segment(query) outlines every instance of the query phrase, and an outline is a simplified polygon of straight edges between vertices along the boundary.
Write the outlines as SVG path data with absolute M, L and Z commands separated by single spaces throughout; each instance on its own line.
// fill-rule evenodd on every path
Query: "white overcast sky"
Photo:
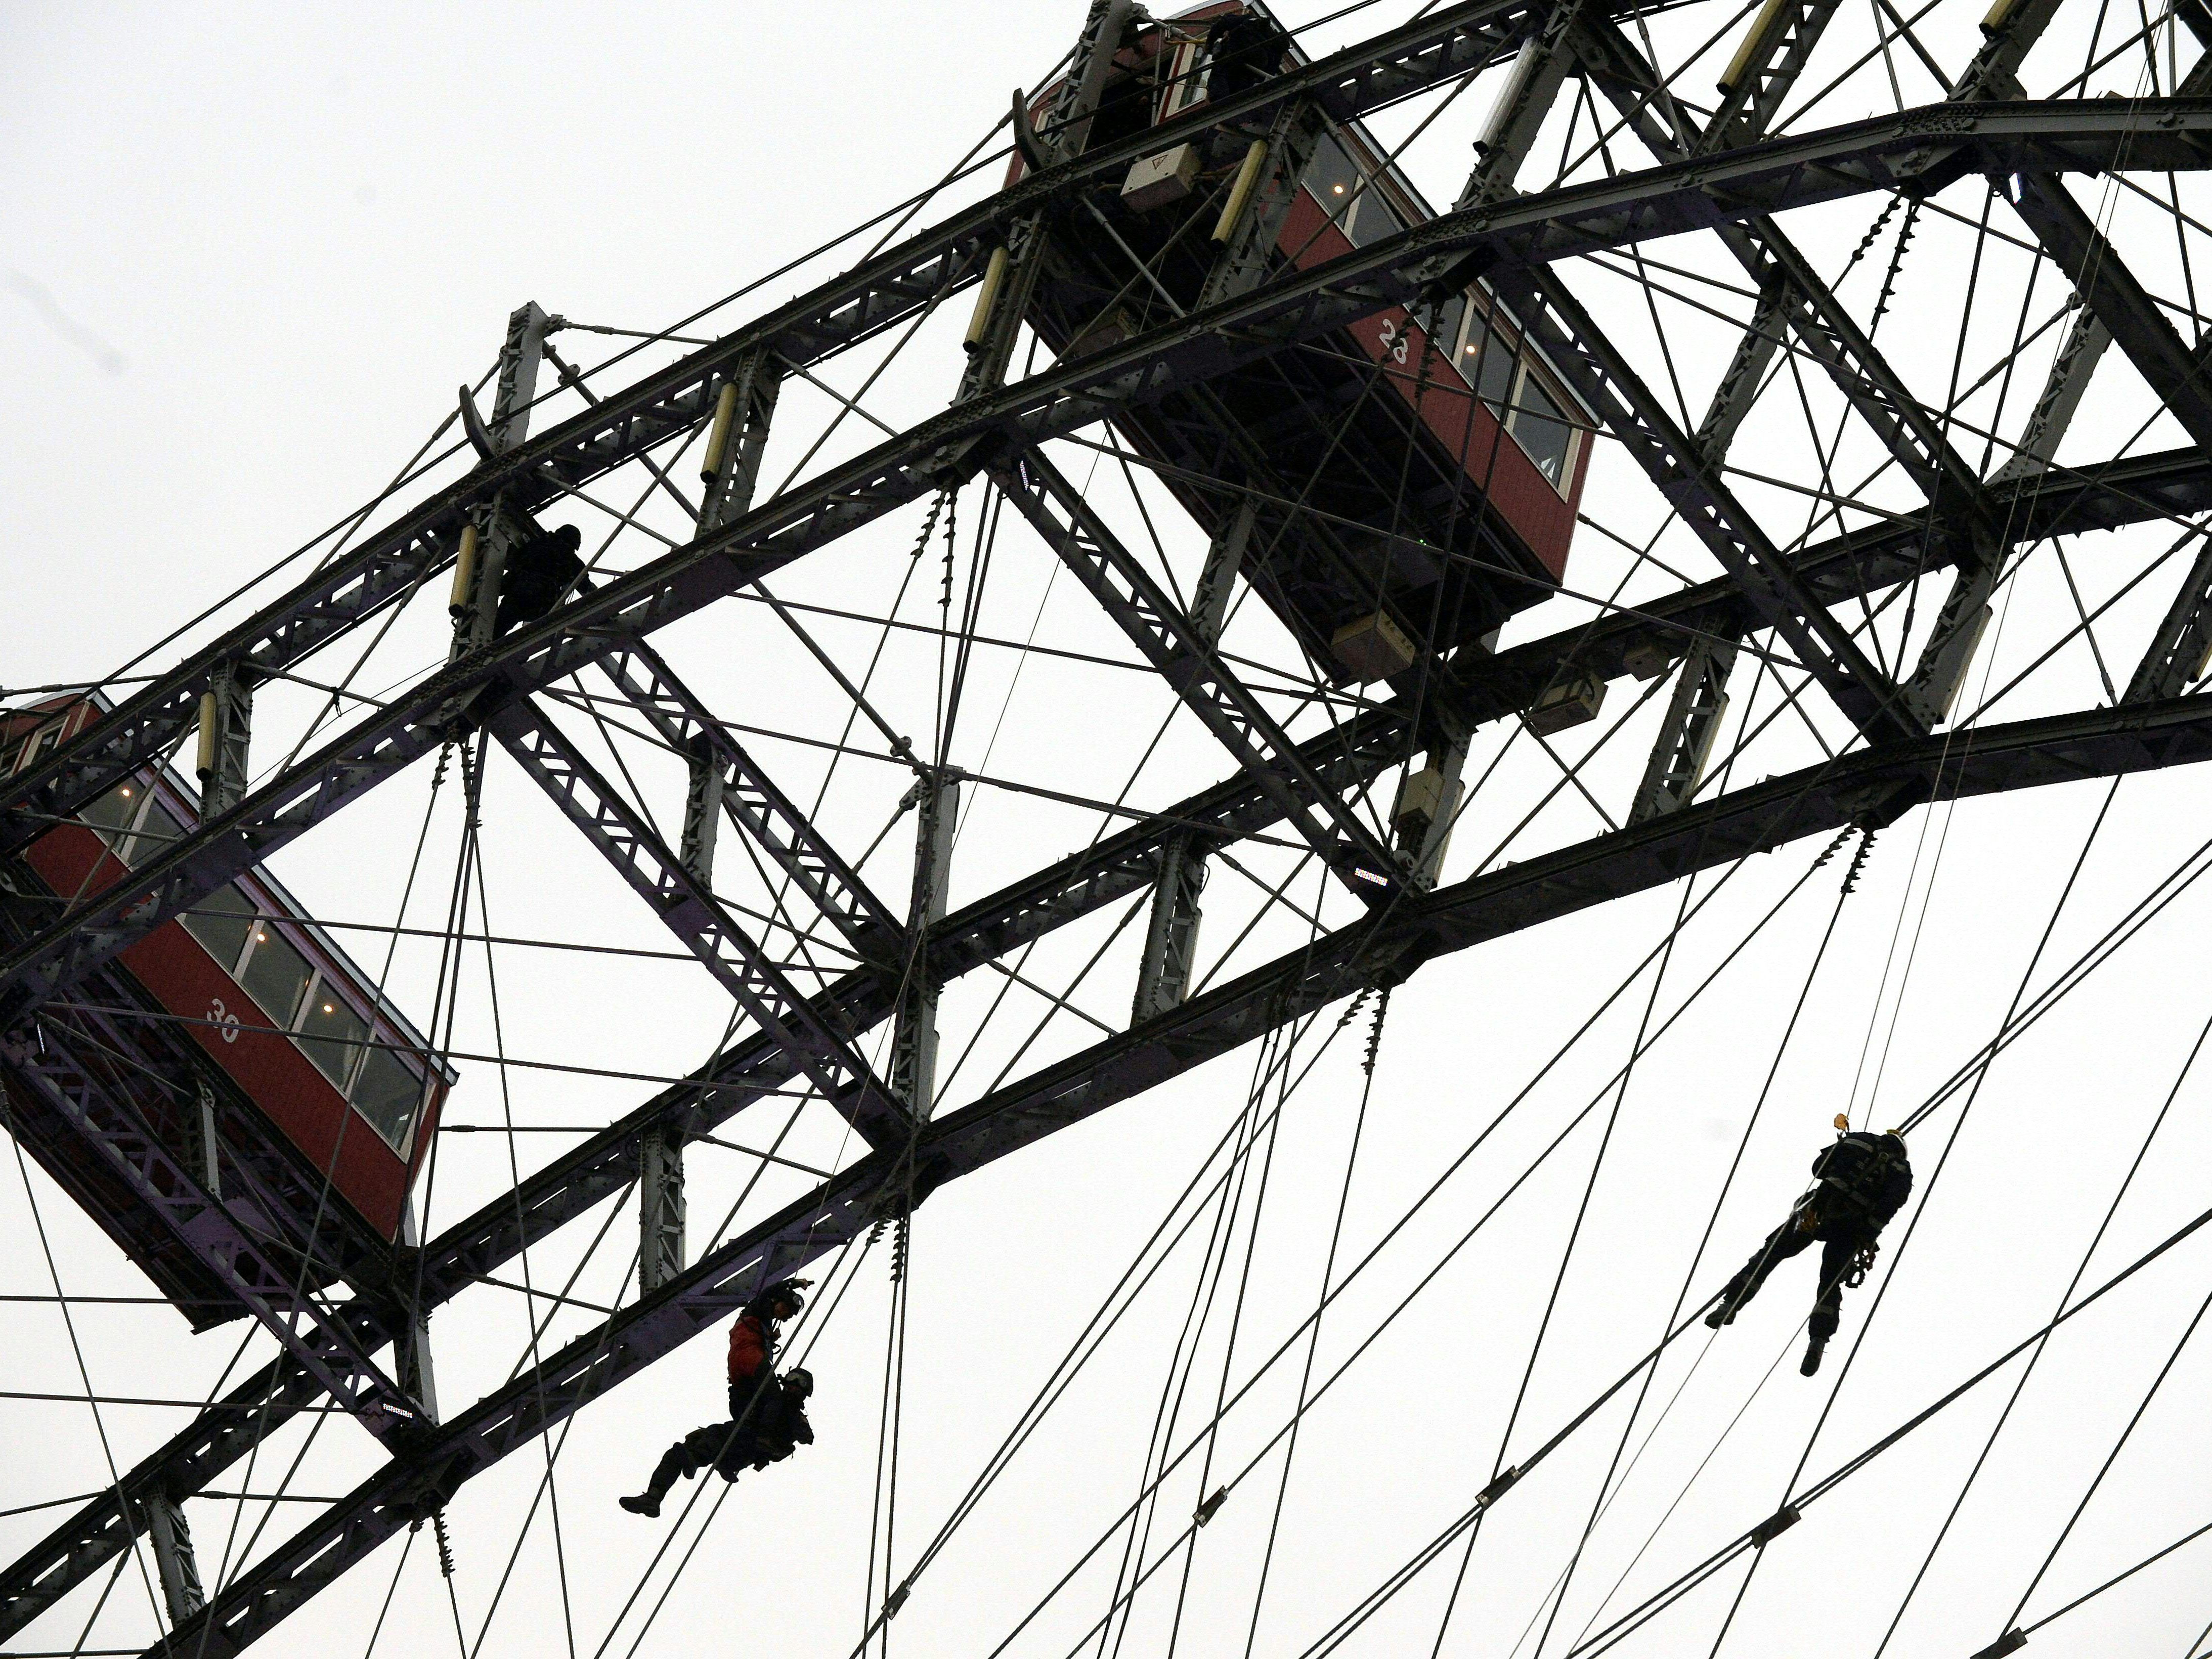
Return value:
M 376 7 L 0 6 L 0 684 L 12 690 L 107 673 L 376 493 L 490 363 L 508 311 L 526 299 L 579 322 L 665 328 L 933 183 L 1035 83 L 1079 21 L 1079 4 Z M 1875 1127 L 1901 1118 L 1996 1029 L 2106 793 L 2099 781 L 1908 816 L 1879 838 L 1715 1216 L 1835 900 L 1839 860 L 1817 875 L 1639 1063 L 1624 1095 L 1606 1091 L 1629 1052 L 1650 988 L 1644 979 L 1330 1310 L 1313 1376 L 1340 1364 L 1593 1098 L 1599 1107 L 1310 1412 L 1298 1440 L 1252 1652 L 1303 1653 L 1471 1500 L 1490 1475 L 1608 1121 L 1603 1164 L 1505 1456 L 1525 1455 L 1650 1346 L 1696 1261 L 1692 1302 L 1710 1293 L 1796 1195 L 1838 1109 Z M 1952 1147 L 1864 1347 L 1822 1419 L 1875 1295 L 1846 1298 L 1843 1338 L 1817 1382 L 1796 1376 L 1806 1261 L 1709 1346 L 1702 1328 L 1677 1346 L 1643 1401 L 1632 1457 L 1542 1653 L 1561 1654 L 1624 1574 L 1608 1618 L 1765 1515 L 2049 1318 L 2186 1058 L 2206 1013 L 2208 896 L 2193 889 L 1941 1114 L 1913 1144 L 1922 1191 Z M 675 1532 L 614 1505 L 682 1431 L 721 1414 L 721 1335 L 711 1333 L 592 1406 L 560 1443 L 552 1507 L 532 1447 L 465 1488 L 449 1514 L 459 1569 L 448 1601 L 427 1535 L 389 1545 L 269 1638 L 268 1652 L 365 1650 L 389 1592 L 381 1652 L 839 1654 L 853 1649 L 866 1611 L 886 1351 L 885 1252 L 863 1266 L 810 1359 L 821 1442 Z M 1210 1150 L 1243 1109 L 1249 1048 L 935 1195 L 915 1222 L 893 1575 L 902 1577 Z M 1338 1255 L 1361 1257 L 1670 928 L 1683 896 L 1668 888 L 1437 962 L 1391 1002 Z M 1890 1651 L 1961 1657 L 1994 1638 L 2212 1284 L 2212 1237 L 2197 1237 L 2064 1330 L 2014 1409 Z M 1085 1552 L 1135 1493 L 1187 1312 L 1206 1217 L 918 1585 L 894 1627 L 901 1654 L 988 1653 Z M 233 1357 L 239 1328 L 191 1336 L 167 1310 L 0 1304 L 0 1510 L 94 1492 L 184 1420 L 181 1411 L 82 1401 L 204 1396 Z M 1806 1513 L 1745 1595 L 1727 1650 L 1804 1656 L 1873 1653 L 2002 1407 L 2008 1370 Z M 1240 1381 L 1311 1311 L 1360 1103 L 1362 1024 L 1346 1031 L 1292 1096 L 1249 1170 L 1267 1171 L 1249 1281 L 1242 1235 L 1205 1326 L 1177 1444 L 1210 1414 L 1232 1321 Z M 501 1034 L 471 978 L 455 1046 L 666 1076 L 709 1051 L 727 1002 L 689 966 L 523 954 L 500 959 Z M 2212 1518 L 2212 1338 L 2183 1351 L 2030 1606 L 2031 1620 Z M 993 775 L 1110 794 L 1165 708 L 1158 686 L 1080 665 L 1001 659 L 957 755 Z M 1525 1655 L 1628 1425 L 1617 1401 L 1486 1523 L 1444 1651 Z M 487 884 L 495 932 L 665 949 L 667 939 L 508 767 L 486 781 Z M 1264 1462 L 1139 1601 L 1120 1651 L 1245 1652 L 1281 1454 Z M 2122 787 L 2041 961 L 2037 986 L 2087 948 L 2203 838 L 2212 781 L 2185 769 Z M 688 672 L 728 720 L 836 738 L 842 710 L 758 608 L 731 603 L 673 631 Z M 278 872 L 321 915 L 390 919 L 424 807 L 426 767 L 288 851 Z M 0 1294 L 143 1294 L 145 1282 L 36 1170 L 0 1172 Z M 2212 1612 L 2197 1543 L 2035 1636 L 2033 1651 L 2185 1656 Z M 2094 1284 L 2196 1213 L 2212 1123 L 2201 1072 L 2176 1098 L 2084 1281 Z M 1127 655 L 1041 547 L 1010 530 L 986 629 L 1073 650 Z M 453 1123 L 604 1124 L 651 1084 L 464 1065 Z M 956 904 L 1082 844 L 1096 821 L 1002 792 L 977 808 L 957 855 Z M 1931 219 L 1883 337 L 1937 398 L 1948 373 L 1966 233 Z M 1685 933 L 1656 1001 L 1663 1018 L 1803 872 L 1819 848 L 1794 845 L 1747 866 Z M 501 1382 L 524 1353 L 523 1297 L 491 1289 L 432 1322 L 449 1411 Z M 135 1566 L 86 1587 L 9 1644 L 12 1651 L 133 1648 L 155 1639 L 149 1595 Z M 879 615 L 906 568 L 917 514 L 817 556 L 782 591 Z M 298 1431 L 250 1470 L 253 1491 L 343 1492 L 374 1468 L 373 1447 L 334 1421 L 304 1448 Z M 2070 620 L 2056 573 L 2021 588 L 1973 683 L 1990 688 Z M 1429 1650 L 1460 1559 L 1419 1576 L 1344 1651 Z M 1302 1346 L 1231 1416 L 1205 1491 L 1252 1459 L 1291 1415 Z M 1702 1654 L 1712 1646 L 1743 1574 L 1732 1566 L 1637 1636 L 1624 1651 Z M 1118 1537 L 1008 1651 L 1057 1655 L 1107 1611 Z M 489 1200 L 508 1180 L 503 1138 L 451 1136 L 430 1227 Z M 1650 532 L 1650 491 L 1602 445 L 1584 510 L 1633 541 Z M 948 336 L 884 381 L 885 408 L 921 419 L 957 374 Z M 2083 579 L 2099 594 L 2172 539 L 2154 527 L 2082 540 Z M 833 833 L 861 847 L 904 787 L 880 767 L 836 799 Z M 2124 368 L 2100 380 L 2081 453 L 2108 451 L 2142 418 Z M 204 1572 L 235 1556 L 267 1505 L 195 1504 Z M 1486 94 L 1441 121 L 1416 176 L 1447 199 Z M 926 730 L 934 656 L 893 652 L 879 695 Z M 695 1229 L 738 1194 L 738 1155 L 695 1148 Z M 1152 805 L 1225 769 L 1181 728 Z M 1701 398 L 1730 332 L 1684 321 L 1682 376 Z M 2095 667 L 2077 642 L 2068 676 L 2021 713 L 2095 703 Z M 1156 1551 L 1202 1495 L 1195 1468 L 1179 1474 L 1152 1521 Z M 1959 61 L 1979 6 L 1942 0 L 1930 36 Z M 538 1286 L 564 1278 L 605 1211 L 527 1269 Z M 11 1559 L 68 1510 L 0 1516 Z M 1805 233 L 1832 267 L 1871 212 Z M 823 775 L 803 749 L 763 747 L 798 791 Z M 867 868 L 902 902 L 902 827 Z M 794 288 L 775 283 L 701 326 L 728 329 Z M 1620 568 L 1591 532 L 1577 544 L 1585 586 Z M 1322 33 L 1336 42 L 1412 9 L 1381 3 Z M 434 887 L 452 867 L 449 795 L 430 841 Z M 838 1137 L 806 1121 L 789 1147 L 839 1156 Z M 423 1012 L 423 961 L 401 962 L 399 995 Z M 1509 821 L 1462 830 L 1468 867 Z M 578 1280 L 577 1296 L 617 1295 L 621 1266 Z M 1186 574 L 1198 546 L 1188 525 L 1163 530 Z M 515 1138 L 526 1171 L 568 1139 Z M 1640 741 L 1609 775 L 1617 805 L 1642 761 Z M 576 333 L 556 342 L 599 362 L 611 343 Z M 759 1145 L 775 1130 L 749 1115 L 725 1133 Z M 860 664 L 871 635 L 823 629 Z M 1571 625 L 1563 600 L 1522 631 Z

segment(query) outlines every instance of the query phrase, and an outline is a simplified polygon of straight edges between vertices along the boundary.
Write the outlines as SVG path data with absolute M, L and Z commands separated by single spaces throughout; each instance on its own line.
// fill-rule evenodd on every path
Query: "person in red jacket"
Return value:
M 768 1286 L 748 1303 L 732 1328 L 728 1358 L 729 1422 L 707 1425 L 678 1440 L 665 1453 L 643 1493 L 619 1498 L 621 1506 L 634 1513 L 657 1517 L 661 1502 L 677 1481 L 712 1466 L 731 1480 L 747 1465 L 757 1468 L 789 1455 L 791 1442 L 811 1442 L 813 1435 L 804 1417 L 804 1401 L 813 1388 L 811 1376 L 800 1370 L 780 1380 L 773 1364 L 782 1324 L 802 1311 L 807 1279 L 786 1279 Z

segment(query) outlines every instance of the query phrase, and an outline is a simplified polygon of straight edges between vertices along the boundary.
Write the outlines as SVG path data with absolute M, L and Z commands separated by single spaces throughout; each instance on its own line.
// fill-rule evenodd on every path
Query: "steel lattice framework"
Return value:
M 0 844 L 12 854 L 185 738 L 213 687 L 270 681 L 405 605 L 453 567 L 466 527 L 501 515 L 520 528 L 615 470 L 664 457 L 736 406 L 739 428 L 687 540 L 501 635 L 463 640 L 448 662 L 230 799 L 106 891 L 15 930 L 0 955 L 0 1019 L 9 1062 L 38 1085 L 17 1133 L 52 1155 L 100 1160 L 137 1195 L 136 1224 L 185 1242 L 209 1293 L 233 1299 L 280 1338 L 283 1354 L 0 1573 L 0 1634 L 19 1631 L 295 1415 L 335 1400 L 382 1441 L 384 1467 L 181 1620 L 170 1641 L 210 1656 L 240 1652 L 395 1532 L 438 1510 L 461 1486 L 732 1313 L 765 1280 L 798 1270 L 945 1185 L 1364 988 L 1397 983 L 1433 958 L 1810 836 L 1888 822 L 1922 805 L 2212 759 L 2212 707 L 2189 691 L 2212 635 L 2212 551 L 2197 555 L 2113 704 L 2008 723 L 1948 724 L 1970 626 L 2019 551 L 2063 537 L 2212 513 L 2209 365 L 2071 191 L 2069 177 L 2203 171 L 2212 156 L 2211 57 L 2169 97 L 2030 99 L 2018 76 L 2057 0 L 2007 7 L 1943 103 L 1800 133 L 1770 130 L 1835 6 L 1784 0 L 1756 70 L 1711 112 L 1680 104 L 1618 15 L 1570 0 L 1469 0 L 1127 137 L 1038 159 L 1024 178 L 534 436 L 467 410 L 482 461 L 161 674 L 0 788 Z M 117 954 L 464 732 L 500 745 L 725 989 L 745 1023 L 717 1058 L 395 1261 L 370 1243 L 330 1236 L 282 1159 L 238 1125 L 229 1142 L 243 1184 L 215 1196 L 149 1128 L 161 1108 L 97 1054 L 118 1049 Z M 1418 312 L 1480 275 L 1723 573 L 1504 650 L 1441 657 L 1316 735 L 1295 736 L 1218 642 L 1218 627 L 1159 581 L 1044 447 L 1389 312 Z M 960 908 L 888 902 L 655 649 L 653 635 L 915 502 L 982 479 L 1030 525 L 1231 761 L 1221 781 Z M 1307 110 L 1349 122 L 1465 82 L 1519 55 L 1516 97 L 1456 206 L 1315 267 L 1283 269 L 1100 347 L 999 381 L 975 374 L 951 408 L 782 489 L 762 492 L 757 459 L 786 379 L 915 323 L 1173 139 Z M 2051 461 L 2081 388 L 2057 376 L 2013 462 L 1985 474 L 1782 227 L 1792 213 L 1863 197 L 1922 202 L 1989 179 L 2078 298 L 2081 329 L 2101 329 L 2192 441 L 2191 446 L 2061 469 Z M 1759 635 L 1851 733 L 1823 763 L 1702 798 L 1621 803 L 1620 829 L 1441 884 L 1426 848 L 1394 842 L 1360 803 L 1408 755 L 1515 718 L 1564 682 L 1682 672 L 1661 746 L 1684 743 L 1713 653 Z M 915 1000 L 1164 883 L 1185 853 L 1269 839 L 1311 851 L 1366 908 L 1357 918 L 939 1115 L 909 1048 L 929 1024 Z M 655 1147 L 714 1132 L 763 1097 L 798 1091 L 846 1117 L 867 1150 L 807 1195 L 662 1274 L 607 1320 L 471 1405 L 432 1422 L 395 1352 L 420 1318 L 635 1182 Z M 1761 526 L 1725 461 L 1762 377 L 1784 356 L 1824 376 L 1922 499 L 1918 507 L 1809 544 Z M 1715 239 L 1759 294 L 1759 308 L 1704 424 L 1689 431 L 1570 282 L 1575 260 L 1697 235 Z M 589 670 L 664 747 L 692 758 L 695 793 L 680 846 L 554 720 L 559 688 Z M 817 909 L 853 961 L 816 988 L 715 888 L 700 854 L 718 818 Z M 1606 102 L 1654 160 L 1616 176 L 1516 192 L 1534 131 L 1569 83 Z M 1932 577 L 1949 585 L 1913 664 L 1873 650 L 1854 613 Z M 888 1024 L 896 1052 L 879 1076 L 862 1042 Z M 276 1245 L 236 1221 L 241 1198 L 277 1224 Z

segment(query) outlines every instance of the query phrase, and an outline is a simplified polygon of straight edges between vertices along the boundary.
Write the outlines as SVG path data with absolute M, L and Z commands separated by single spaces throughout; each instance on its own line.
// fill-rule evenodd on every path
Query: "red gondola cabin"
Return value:
M 257 869 L 227 884 L 120 953 L 118 963 L 153 1006 L 184 1018 L 179 1026 L 313 1171 L 310 1192 L 323 1184 L 388 1244 L 398 1240 L 410 1189 L 432 1137 L 453 1073 L 430 1058 L 430 1047 L 272 877 Z M 197 797 L 166 767 L 138 772 L 27 847 L 21 862 L 48 895 L 76 900 L 102 890 L 150 851 L 197 823 Z M 0 775 L 20 771 L 76 732 L 106 705 L 72 697 L 0 714 Z M 144 1239 L 118 1236 L 136 1259 L 147 1255 Z M 142 1260 L 159 1281 L 174 1283 L 174 1274 Z M 112 1232 L 117 1224 L 89 1205 Z
M 1220 537 L 1245 499 L 1257 509 L 1241 571 L 1323 670 L 1342 678 L 1378 679 L 1410 665 L 1421 641 L 1441 652 L 1486 642 L 1507 617 L 1541 601 L 1564 579 L 1595 420 L 1479 280 L 1420 319 L 1396 307 L 1115 417 L 1116 426 L 1208 533 Z M 1221 254 L 1218 228 L 1235 215 L 1239 175 L 1267 133 L 1233 124 L 1174 138 L 1056 224 L 1025 316 L 1049 346 L 1069 357 L 1103 349 L 1202 302 Z M 1203 105 L 1217 86 L 1247 87 L 1307 61 L 1256 3 L 1218 0 L 1157 24 L 1137 15 L 1107 70 L 1082 148 L 1121 142 Z M 1318 118 L 1319 133 L 1274 235 L 1270 264 L 1310 270 L 1427 220 L 1431 210 L 1360 125 Z M 1057 83 L 1030 101 L 1029 118 L 1047 139 Z

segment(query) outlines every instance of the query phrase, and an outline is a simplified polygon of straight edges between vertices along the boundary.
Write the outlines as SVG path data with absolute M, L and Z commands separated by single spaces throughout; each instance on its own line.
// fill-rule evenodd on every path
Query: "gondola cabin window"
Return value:
M 422 1079 L 374 1037 L 373 1023 L 343 986 L 289 940 L 278 922 L 231 883 L 203 897 L 180 921 L 186 933 L 250 995 L 252 1009 L 226 1007 L 219 1019 L 237 1021 L 235 1030 L 255 1027 L 286 1034 L 392 1150 L 404 1155 L 423 1092 Z M 80 813 L 124 864 L 135 867 L 161 852 L 184 829 L 142 780 L 134 777 L 100 797 Z
M 1162 100 L 1160 120 L 1165 120 L 1204 100 L 1211 66 L 1205 61 L 1203 31 L 1183 38 L 1172 50 L 1169 61 L 1169 74 Z
M 267 870 L 249 867 L 120 948 L 91 981 L 131 1033 L 135 1064 L 179 1101 L 216 1098 L 217 1138 L 164 1121 L 155 1134 L 197 1170 L 213 1146 L 283 1182 L 313 1176 L 310 1188 L 391 1243 L 400 1238 L 411 1188 L 423 1165 L 453 1073 L 362 969 Z M 15 891 L 66 904 L 88 904 L 162 860 L 198 824 L 198 793 L 176 770 L 147 764 L 37 836 L 6 863 Z M 177 1240 L 122 1223 L 125 1189 L 71 1186 L 88 1212 L 197 1323 L 208 1316 L 204 1271 Z M 0 711 L 0 776 L 45 763 L 111 706 L 97 695 Z M 65 1185 L 85 1180 L 76 1166 L 58 1158 L 47 1166 Z M 0 1090 L 27 1086 L 0 1054 Z
M 1490 312 L 1462 301 L 1454 303 L 1464 308 L 1453 359 L 1484 403 L 1504 421 L 1507 431 L 1553 487 L 1565 494 L 1578 454 L 1582 429 L 1566 413 L 1562 398 L 1492 320 Z

